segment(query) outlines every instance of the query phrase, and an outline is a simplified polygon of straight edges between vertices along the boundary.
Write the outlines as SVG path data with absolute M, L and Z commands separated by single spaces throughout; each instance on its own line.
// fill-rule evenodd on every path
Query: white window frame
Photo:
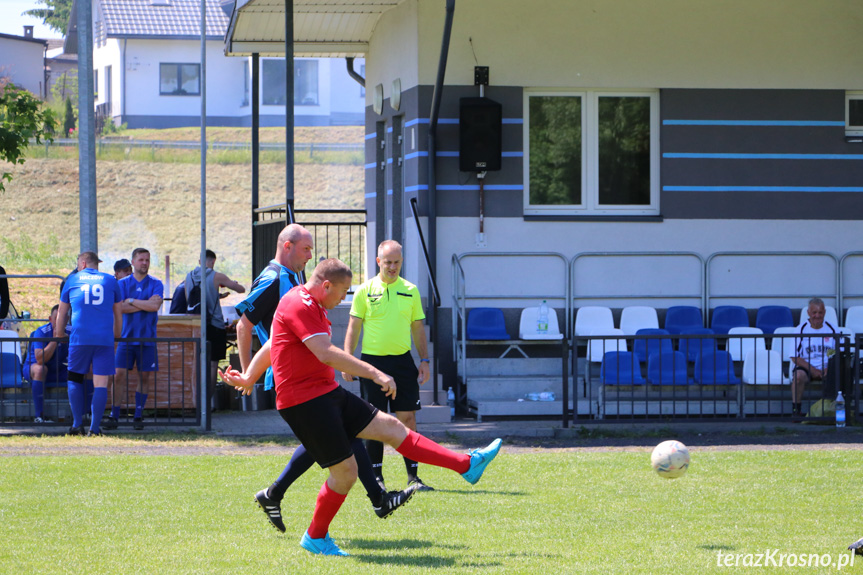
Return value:
M 659 90 L 569 90 L 531 89 L 525 90 L 523 105 L 524 128 L 523 133 L 523 157 L 524 183 L 523 207 L 525 215 L 557 216 L 659 216 L 660 176 L 660 151 Z M 529 114 L 530 98 L 534 96 L 576 96 L 582 98 L 582 171 L 582 203 L 566 205 L 530 205 L 530 119 Z M 599 205 L 598 200 L 598 102 L 600 97 L 650 97 L 650 203 L 646 205 Z
M 850 101 L 855 100 L 863 100 L 863 91 L 847 91 L 845 98 L 845 132 L 846 136 L 863 136 L 863 125 L 850 125 Z

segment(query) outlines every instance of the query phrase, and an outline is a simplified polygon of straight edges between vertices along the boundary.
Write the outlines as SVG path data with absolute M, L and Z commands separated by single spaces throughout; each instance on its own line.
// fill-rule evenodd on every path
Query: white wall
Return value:
M 29 91 L 35 95 L 42 97 L 44 90 L 44 45 L 29 41 L 0 38 L 0 77 L 9 77 L 14 84 Z
M 863 9 L 855 0 L 652 0 L 584 0 L 576 1 L 530 0 L 477 0 L 456 3 L 446 84 L 473 85 L 474 52 L 480 65 L 490 66 L 492 85 L 634 88 L 681 87 L 716 88 L 780 88 L 863 89 L 863 52 L 859 48 Z M 414 17 L 403 13 L 414 9 L 412 3 L 386 13 L 374 33 L 371 54 L 389 70 L 404 69 L 391 66 L 400 58 L 414 54 L 410 45 L 399 38 L 414 30 L 419 46 L 419 78 L 404 77 L 402 85 L 433 84 L 438 65 L 445 4 L 439 0 L 417 0 L 418 28 L 414 29 Z
M 160 63 L 200 63 L 200 42 L 196 40 L 129 40 L 126 49 L 126 113 L 130 115 L 155 115 L 200 116 L 200 96 L 163 96 L 159 95 Z M 222 41 L 207 41 L 207 114 L 215 116 L 236 116 L 248 109 L 240 107 L 243 100 L 243 59 L 224 57 Z M 120 77 L 115 70 L 114 75 Z

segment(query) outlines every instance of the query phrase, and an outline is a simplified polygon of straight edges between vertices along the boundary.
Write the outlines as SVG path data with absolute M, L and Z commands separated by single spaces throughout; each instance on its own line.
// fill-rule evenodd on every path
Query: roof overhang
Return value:
M 383 13 L 399 5 L 403 0 L 293 0 L 294 56 L 317 57 L 362 57 L 368 52 L 368 44 L 375 26 Z M 285 56 L 285 0 L 237 0 L 230 21 L 225 40 L 225 55 L 230 56 L 247 56 L 255 53 L 267 56 Z

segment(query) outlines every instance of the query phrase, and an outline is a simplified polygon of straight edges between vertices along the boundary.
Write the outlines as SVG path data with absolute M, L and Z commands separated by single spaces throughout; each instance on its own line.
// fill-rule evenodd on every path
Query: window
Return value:
M 524 156 L 526 180 L 524 205 L 525 215 L 658 215 L 659 185 L 658 94 L 654 92 L 587 92 L 527 92 L 525 100 L 525 129 Z
M 315 106 L 319 105 L 318 92 L 318 62 L 314 60 L 294 60 L 294 106 Z M 262 88 L 262 104 L 267 105 L 286 105 L 285 92 L 286 88 L 285 65 L 284 60 L 269 59 L 263 61 L 262 73 L 263 77 Z
M 190 95 L 195 96 L 200 95 L 200 64 L 166 63 L 160 63 L 160 95 Z
M 845 124 L 846 136 L 863 136 L 863 92 L 846 92 L 846 119 Z

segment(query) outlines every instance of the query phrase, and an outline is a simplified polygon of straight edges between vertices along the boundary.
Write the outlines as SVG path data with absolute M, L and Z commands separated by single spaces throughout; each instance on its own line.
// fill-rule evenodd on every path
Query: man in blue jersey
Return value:
M 22 370 L 23 377 L 30 380 L 34 409 L 34 424 L 48 423 L 52 422 L 43 416 L 44 404 L 44 390 L 47 385 L 56 387 L 65 385 L 68 379 L 67 370 L 68 343 L 49 342 L 39 341 L 32 341 L 28 346 L 28 350 Z M 30 334 L 30 338 L 53 338 L 59 305 L 54 305 L 51 310 L 49 323 L 41 326 Z
M 107 399 L 107 386 L 110 378 L 114 373 L 114 338 L 120 336 L 122 322 L 120 289 L 114 277 L 98 271 L 99 258 L 93 251 L 81 253 L 78 259 L 79 265 L 78 273 L 68 279 L 62 290 L 55 333 L 64 334 L 68 315 L 71 309 L 71 334 L 69 340 L 68 367 L 68 393 L 73 419 L 69 435 L 84 435 L 83 418 L 85 407 L 84 377 L 92 369 L 95 388 L 91 405 L 91 423 L 88 435 L 101 435 L 100 426 Z
M 289 224 L 279 235 L 275 257 L 254 281 L 248 297 L 235 308 L 240 317 L 237 327 L 237 336 L 241 366 L 245 373 L 251 361 L 251 343 L 253 330 L 262 345 L 268 341 L 275 312 L 281 298 L 294 287 L 301 284 L 300 276 L 307 262 L 312 258 L 313 240 L 311 233 L 299 224 Z M 301 444 L 294 452 L 290 461 L 275 482 L 255 495 L 256 500 L 274 527 L 283 532 L 285 528 L 281 515 L 280 503 L 290 485 L 314 464 L 314 459 Z M 358 474 L 377 515 L 382 518 L 389 516 L 394 510 L 408 501 L 415 490 L 413 486 L 405 490 L 388 492 L 376 482 L 368 455 L 361 440 L 354 440 L 352 446 L 358 465 Z M 266 370 L 265 389 L 271 389 L 273 385 L 272 367 Z
M 150 253 L 146 248 L 136 248 L 132 253 L 132 275 L 123 278 L 118 282 L 121 296 L 122 328 L 121 338 L 156 338 L 157 332 L 158 311 L 162 305 L 164 288 L 160 280 L 149 275 Z M 135 410 L 133 420 L 133 428 L 137 430 L 143 429 L 143 411 L 153 379 L 154 374 L 158 369 L 157 351 L 155 342 L 120 342 L 117 347 L 115 358 L 116 375 L 112 399 L 112 408 L 111 413 L 105 425 L 105 429 L 116 429 L 121 412 L 120 403 L 128 400 L 128 370 L 136 366 L 138 371 L 138 388 L 134 395 Z

